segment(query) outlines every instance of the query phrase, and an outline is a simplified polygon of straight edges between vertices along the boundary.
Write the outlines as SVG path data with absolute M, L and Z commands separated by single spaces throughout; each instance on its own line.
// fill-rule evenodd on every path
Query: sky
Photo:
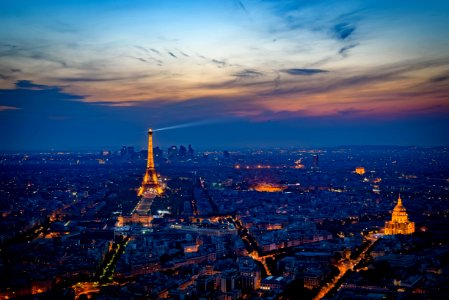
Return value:
M 115 149 L 123 145 L 145 148 L 147 128 L 179 127 L 175 129 L 154 132 L 154 144 L 163 147 L 184 144 L 203 148 L 274 147 L 314 147 L 348 145 L 399 145 L 432 146 L 449 145 L 449 1 L 369 1 L 288 1 L 276 0 L 140 1 L 118 0 L 15 1 L 1 0 L 0 8 L 0 150 L 66 150 Z

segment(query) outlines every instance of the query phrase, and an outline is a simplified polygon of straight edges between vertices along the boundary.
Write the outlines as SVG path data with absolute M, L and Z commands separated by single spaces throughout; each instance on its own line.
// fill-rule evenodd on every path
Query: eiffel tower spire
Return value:
M 152 169 L 156 168 L 154 166 L 153 147 L 153 143 L 152 138 L 153 132 L 151 128 L 150 128 L 148 132 L 148 146 L 147 165 L 147 169 Z

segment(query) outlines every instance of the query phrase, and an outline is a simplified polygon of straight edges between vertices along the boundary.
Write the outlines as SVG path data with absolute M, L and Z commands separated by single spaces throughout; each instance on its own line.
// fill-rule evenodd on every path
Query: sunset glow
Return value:
M 52 1 L 31 2 L 24 5 L 17 1 L 3 1 L 0 5 L 0 117 L 3 125 L 17 129 L 20 119 L 30 120 L 29 113 L 40 123 L 62 123 L 66 130 L 73 130 L 75 119 L 89 115 L 78 110 L 96 110 L 93 116 L 101 115 L 106 123 L 121 120 L 134 130 L 209 119 L 225 119 L 230 122 L 261 122 L 274 121 L 269 130 L 279 130 L 287 122 L 312 122 L 322 118 L 335 120 L 339 131 L 346 125 L 340 120 L 352 120 L 356 128 L 361 120 L 373 120 L 368 130 L 375 132 L 377 121 L 402 122 L 400 131 L 413 130 L 405 124 L 416 123 L 425 133 L 412 139 L 403 134 L 399 143 L 441 144 L 447 136 L 438 131 L 428 134 L 429 120 L 437 127 L 446 122 L 449 111 L 449 73 L 448 4 L 442 1 L 429 4 L 417 1 L 310 1 L 231 1 L 65 1 L 56 3 Z M 44 116 L 35 105 L 28 102 L 30 98 L 45 98 Z M 135 110 L 154 114 L 149 118 L 135 115 L 132 122 L 126 116 Z M 56 142 L 42 142 L 42 147 L 58 146 Z M 24 138 L 15 140 L 17 149 L 26 142 Z M 361 143 L 359 134 L 347 142 Z M 387 135 L 382 143 L 398 139 Z M 48 132 L 49 125 L 42 126 L 39 130 Z M 111 143 L 109 138 L 103 136 L 103 144 Z M 137 132 L 129 141 L 138 142 Z M 310 138 L 303 138 L 306 143 L 316 143 Z M 93 136 L 82 138 L 85 145 Z M 391 135 L 393 131 L 382 129 Z

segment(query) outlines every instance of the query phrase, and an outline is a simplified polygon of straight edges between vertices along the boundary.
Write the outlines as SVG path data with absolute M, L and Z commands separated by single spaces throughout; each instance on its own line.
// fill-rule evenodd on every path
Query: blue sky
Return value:
M 144 148 L 146 129 L 194 122 L 197 126 L 159 133 L 157 138 L 162 146 L 191 143 L 205 148 L 251 146 L 315 146 L 351 144 L 447 145 L 449 119 L 449 2 L 440 1 L 222 1 L 1 1 L 0 6 L 0 126 L 5 129 L 0 134 L 0 150 L 80 149 L 114 147 L 126 144 Z

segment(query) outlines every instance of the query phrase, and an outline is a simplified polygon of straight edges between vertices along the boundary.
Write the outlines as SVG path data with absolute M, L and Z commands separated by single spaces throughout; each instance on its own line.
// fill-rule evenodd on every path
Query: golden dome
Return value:
M 393 210 L 395 212 L 406 212 L 406 210 L 402 203 L 402 200 L 399 194 L 397 205 L 396 203 L 396 205 Z

